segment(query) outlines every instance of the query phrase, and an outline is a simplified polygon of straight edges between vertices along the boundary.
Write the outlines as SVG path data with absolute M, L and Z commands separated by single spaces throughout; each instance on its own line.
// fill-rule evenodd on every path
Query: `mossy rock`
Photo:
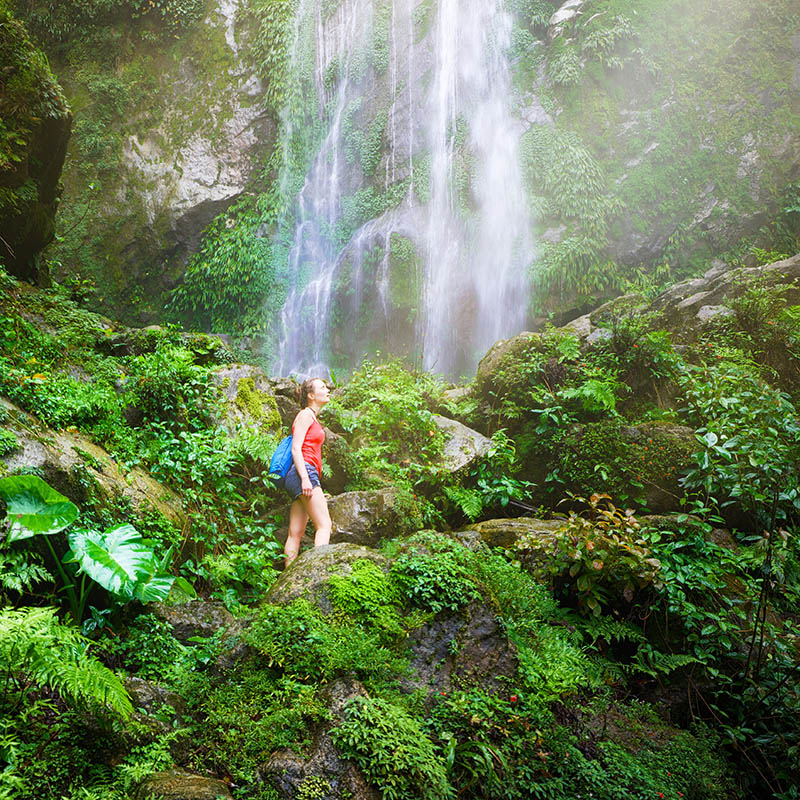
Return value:
M 141 513 L 154 510 L 180 529 L 186 517 L 181 500 L 175 492 L 157 481 L 143 469 L 135 468 L 124 472 L 108 452 L 84 436 L 72 430 L 55 431 L 41 424 L 38 420 L 7 401 L 0 399 L 0 407 L 8 411 L 8 419 L 4 424 L 5 429 L 14 435 L 18 445 L 0 460 L 7 470 L 35 471 L 56 489 L 81 506 L 93 506 L 100 509 L 121 501 Z
M 257 428 L 263 432 L 277 433 L 281 430 L 283 423 L 270 380 L 262 370 L 255 366 L 244 364 L 233 364 L 219 368 L 211 374 L 225 401 L 224 415 L 221 421 L 222 425 L 231 432 L 241 428 Z
M 547 542 L 552 541 L 552 536 L 556 530 L 564 524 L 562 520 L 545 520 L 529 517 L 487 520 L 467 527 L 456 535 L 462 540 L 466 538 L 463 534 L 467 532 L 476 533 L 483 544 L 490 548 L 500 547 L 506 549 L 513 548 L 519 539 L 529 540 L 538 537 Z
M 351 574 L 354 562 L 367 559 L 388 570 L 388 560 L 380 553 L 368 547 L 346 543 L 337 543 L 314 548 L 301 553 L 298 557 L 281 575 L 270 590 L 265 599 L 267 603 L 286 605 L 299 598 L 303 598 L 318 606 L 325 614 L 333 610 L 326 586 L 332 574 L 345 576 Z
M 541 335 L 530 332 L 522 332 L 516 336 L 496 342 L 483 357 L 479 362 L 474 384 L 474 391 L 481 399 L 488 399 L 490 394 L 500 395 L 505 393 L 514 382 L 514 363 L 525 357 L 530 351 L 538 349 L 541 343 Z
M 220 780 L 177 769 L 167 771 L 156 773 L 144 779 L 139 786 L 135 795 L 136 800 L 233 800 L 227 784 Z
M 333 527 L 332 542 L 346 542 L 359 545 L 374 546 L 383 538 L 394 538 L 406 536 L 419 529 L 418 519 L 406 512 L 414 510 L 408 507 L 403 494 L 394 488 L 347 492 L 331 498 L 329 506 Z
M 60 190 L 59 183 L 70 133 L 71 119 L 66 100 L 43 54 L 33 43 L 23 23 L 12 16 L 6 4 L 0 4 L 0 114 L 3 120 L 3 134 L 0 139 L 0 263 L 6 266 L 11 274 L 32 282 L 47 283 L 49 276 L 37 256 L 54 237 L 54 218 Z
M 559 436 L 552 453 L 534 467 L 538 471 L 558 468 L 564 490 L 587 497 L 596 492 L 607 492 L 616 504 L 633 503 L 654 513 L 679 512 L 681 491 L 679 476 L 690 465 L 692 453 L 698 448 L 692 428 L 665 421 L 630 425 L 614 419 L 573 426 Z

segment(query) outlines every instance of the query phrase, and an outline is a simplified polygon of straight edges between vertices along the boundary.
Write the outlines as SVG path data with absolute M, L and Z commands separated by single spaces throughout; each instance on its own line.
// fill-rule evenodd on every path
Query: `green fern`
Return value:
M 448 499 L 455 503 L 468 518 L 473 521 L 479 517 L 483 511 L 484 506 L 482 494 L 478 490 L 461 487 L 445 487 L 444 492 Z
M 614 619 L 608 616 L 591 616 L 587 617 L 576 614 L 570 614 L 570 622 L 574 625 L 584 638 L 589 637 L 592 645 L 601 639 L 609 643 L 622 641 L 635 642 L 645 642 L 645 635 L 632 624 Z
M 31 684 L 47 686 L 57 691 L 64 698 L 80 704 L 99 703 L 126 717 L 133 711 L 132 704 L 119 678 L 88 653 L 90 641 L 81 635 L 77 629 L 61 624 L 53 608 L 33 608 L 11 609 L 0 609 L 0 661 L 6 669 L 5 694 L 12 685 L 17 685 L 20 694 Z
M 20 593 L 31 589 L 34 584 L 45 581 L 52 581 L 53 577 L 41 562 L 41 557 L 36 553 L 28 553 L 10 550 L 0 553 L 0 590 L 4 593 L 10 590 Z
M 623 665 L 623 668 L 627 669 L 632 673 L 641 672 L 655 678 L 660 674 L 667 674 L 682 667 L 699 662 L 697 658 L 684 654 L 665 654 L 653 648 L 644 642 L 638 649 L 634 662 L 629 665 Z

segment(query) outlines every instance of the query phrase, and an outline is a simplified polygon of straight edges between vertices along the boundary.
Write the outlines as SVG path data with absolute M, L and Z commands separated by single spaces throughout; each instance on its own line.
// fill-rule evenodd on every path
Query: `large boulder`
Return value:
M 577 18 L 581 12 L 581 8 L 584 4 L 584 0 L 566 0 L 550 18 L 548 22 L 548 37 L 552 41 L 563 33 L 567 23 L 571 22 Z
M 231 364 L 220 367 L 213 372 L 212 378 L 224 400 L 220 422 L 230 434 L 241 429 L 254 429 L 273 434 L 280 432 L 283 427 L 283 420 L 278 404 L 278 397 L 274 394 L 271 381 L 260 368 L 247 364 Z
M 392 487 L 343 493 L 329 498 L 328 505 L 332 523 L 331 544 L 345 543 L 372 547 L 385 538 L 401 537 L 417 531 L 421 524 L 414 499 Z M 305 547 L 313 546 L 314 534 L 313 525 L 309 522 L 301 544 Z M 285 539 L 289 529 L 285 525 L 279 534 L 279 538 Z
M 366 559 L 388 569 L 388 560 L 380 553 L 368 547 L 347 543 L 337 543 L 314 548 L 301 553 L 298 557 L 281 575 L 272 586 L 265 599 L 267 603 L 285 605 L 301 597 L 318 606 L 327 614 L 332 608 L 327 589 L 328 580 L 332 574 L 345 576 L 352 573 L 352 566 L 355 561 Z
M 353 456 L 351 448 L 346 438 L 324 426 L 325 438 L 322 449 L 323 464 L 330 470 L 330 475 L 326 475 L 323 479 L 325 491 L 331 494 L 338 495 L 345 491 L 349 483 L 357 478 L 358 474 L 357 466 Z
M 475 389 L 479 396 L 483 397 L 492 391 L 503 391 L 512 377 L 508 372 L 513 372 L 513 363 L 515 359 L 523 358 L 530 349 L 536 347 L 541 339 L 539 334 L 528 332 L 523 332 L 513 337 L 496 342 L 483 357 L 478 364 L 475 380 Z
M 169 723 L 175 726 L 182 724 L 186 709 L 186 704 L 184 698 L 178 694 L 157 684 L 135 676 L 130 676 L 124 680 L 124 686 L 135 709 L 144 711 L 147 715 L 152 716 L 160 712 L 166 706 L 172 710 Z
M 617 419 L 572 426 L 562 435 L 555 452 L 530 455 L 527 466 L 527 477 L 542 485 L 546 473 L 558 468 L 565 490 L 586 498 L 597 491 L 609 493 L 616 504 L 628 503 L 657 514 L 681 510 L 679 476 L 691 463 L 691 457 L 698 446 L 693 429 L 667 421 L 627 425 Z
M 349 492 L 331 498 L 328 503 L 332 524 L 332 543 L 342 542 L 360 545 L 374 546 L 383 538 L 394 538 L 412 532 L 413 526 L 409 526 L 402 504 L 398 502 L 399 495 L 398 490 L 391 488 Z
M 31 282 L 48 283 L 48 274 L 38 258 L 39 251 L 54 238 L 54 219 L 60 192 L 59 181 L 70 135 L 71 119 L 66 100 L 41 51 L 32 42 L 24 25 L 12 16 L 6 4 L 0 7 L 0 112 L 3 122 L 3 136 L 0 145 L 0 265 L 5 265 L 10 273 Z
M 55 488 L 80 505 L 94 505 L 101 508 L 124 499 L 140 513 L 154 508 L 176 526 L 182 527 L 186 515 L 181 500 L 175 492 L 157 481 L 139 467 L 123 472 L 109 453 L 75 430 L 55 431 L 43 425 L 34 417 L 0 397 L 0 410 L 5 410 L 8 418 L 2 426 L 16 438 L 16 446 L 0 458 L 0 470 L 34 470 Z
M 214 601 L 195 600 L 185 603 L 173 605 L 165 603 L 153 603 L 148 606 L 148 610 L 160 619 L 168 623 L 172 629 L 172 635 L 183 644 L 189 644 L 192 637 L 211 637 L 223 630 L 230 628 L 234 622 L 234 618 L 222 603 Z
M 463 531 L 456 534 L 465 544 L 475 539 L 468 534 L 476 534 L 479 541 L 490 548 L 500 547 L 506 549 L 513 548 L 518 540 L 541 537 L 543 541 L 548 540 L 557 529 L 563 525 L 563 520 L 545 520 L 529 517 L 488 520 L 469 526 Z
M 433 421 L 437 428 L 445 433 L 446 438 L 441 459 L 438 465 L 440 469 L 452 474 L 461 473 L 487 454 L 491 446 L 491 440 L 485 436 L 455 420 L 438 415 L 433 415 Z

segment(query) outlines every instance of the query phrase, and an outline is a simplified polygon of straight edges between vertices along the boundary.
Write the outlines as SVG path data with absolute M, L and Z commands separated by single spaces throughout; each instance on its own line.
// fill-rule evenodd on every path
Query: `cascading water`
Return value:
M 302 0 L 298 12 L 292 69 L 299 69 L 299 55 L 313 29 L 313 72 L 318 101 L 315 114 L 327 127 L 296 197 L 287 230 L 290 292 L 282 313 L 283 335 L 274 372 L 323 373 L 329 366 L 357 359 L 371 348 L 420 357 L 425 368 L 458 375 L 472 368 L 491 343 L 524 328 L 529 290 L 527 274 L 534 257 L 532 226 L 516 154 L 522 126 L 513 118 L 508 59 L 511 19 L 501 0 L 441 0 L 434 5 L 416 0 L 344 0 L 337 5 Z M 284 141 L 289 143 L 310 118 L 292 122 L 288 113 L 284 123 Z

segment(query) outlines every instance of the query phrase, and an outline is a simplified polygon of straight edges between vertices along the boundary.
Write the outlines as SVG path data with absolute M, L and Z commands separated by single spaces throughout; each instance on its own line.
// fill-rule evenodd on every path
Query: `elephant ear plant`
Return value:
M 52 555 L 70 605 L 70 612 L 76 624 L 81 623 L 93 581 L 123 601 L 136 599 L 145 602 L 164 600 L 173 588 L 185 595 L 194 596 L 194 591 L 185 579 L 172 577 L 166 570 L 172 555 L 171 549 L 161 560 L 157 558 L 151 542 L 143 538 L 135 528 L 128 524 L 117 526 L 102 532 L 94 530 L 73 530 L 66 533 L 70 549 L 60 560 L 57 556 L 49 537 L 69 527 L 78 518 L 79 508 L 37 476 L 14 476 L 0 479 L 0 497 L 6 504 L 7 543 L 15 542 L 36 536 L 43 536 Z

